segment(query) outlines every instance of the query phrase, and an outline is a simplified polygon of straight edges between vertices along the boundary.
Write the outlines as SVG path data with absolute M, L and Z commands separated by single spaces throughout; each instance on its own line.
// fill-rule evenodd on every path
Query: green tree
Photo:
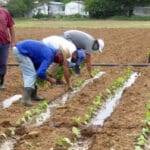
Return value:
M 85 0 L 85 3 L 87 11 L 89 11 L 90 16 L 93 17 L 98 18 L 103 17 L 107 17 L 117 15 L 122 15 L 131 16 L 133 14 L 133 10 L 135 6 L 140 5 L 144 6 L 145 5 L 150 4 L 150 0 Z
M 89 14 L 91 17 L 98 18 L 106 17 L 115 15 L 120 11 L 120 7 L 119 3 L 114 0 L 85 0 L 86 10 L 89 11 Z
M 29 10 L 32 10 L 34 6 L 34 0 L 10 0 L 8 4 L 7 5 L 8 10 L 15 16 L 13 17 L 23 17 L 31 11 Z

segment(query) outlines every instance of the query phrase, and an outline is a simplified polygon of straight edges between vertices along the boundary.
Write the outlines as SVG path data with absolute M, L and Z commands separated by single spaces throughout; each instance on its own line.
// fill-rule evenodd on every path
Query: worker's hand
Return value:
M 90 78 L 93 78 L 93 75 L 91 74 L 89 74 Z
M 54 84 L 56 84 L 56 79 L 49 77 L 48 76 L 47 81 L 53 85 Z
M 73 88 L 71 86 L 67 85 L 66 87 L 66 91 L 73 91 Z

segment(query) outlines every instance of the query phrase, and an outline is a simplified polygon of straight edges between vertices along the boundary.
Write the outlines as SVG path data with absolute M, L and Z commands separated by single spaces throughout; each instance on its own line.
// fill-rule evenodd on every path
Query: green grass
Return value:
M 96 28 L 94 29 L 101 28 L 150 28 L 150 21 L 138 21 L 120 20 L 121 21 L 115 20 L 83 20 L 77 21 L 59 20 L 61 21 L 55 20 L 45 20 L 27 19 L 17 19 L 15 20 L 16 24 L 16 27 L 19 28 L 32 28 L 30 27 L 36 28 L 34 27 L 43 28 Z

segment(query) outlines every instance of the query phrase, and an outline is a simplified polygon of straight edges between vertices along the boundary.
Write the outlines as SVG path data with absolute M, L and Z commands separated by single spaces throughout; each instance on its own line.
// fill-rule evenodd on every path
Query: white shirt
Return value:
M 48 47 L 51 46 L 52 46 L 57 49 L 60 49 L 65 57 L 67 58 L 65 59 L 70 59 L 72 56 L 73 52 L 75 52 L 77 48 L 76 47 L 72 42 L 67 40 L 64 38 L 60 36 L 50 36 L 46 38 L 45 38 L 42 40 L 44 44 L 48 46 Z

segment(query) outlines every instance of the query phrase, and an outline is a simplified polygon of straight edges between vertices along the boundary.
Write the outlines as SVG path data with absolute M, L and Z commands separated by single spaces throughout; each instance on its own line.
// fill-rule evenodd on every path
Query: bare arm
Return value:
M 65 79 L 67 84 L 67 90 L 71 89 L 70 76 L 70 72 L 69 72 L 67 60 L 64 60 L 63 64 L 64 76 Z
M 14 26 L 13 26 L 9 28 L 11 41 L 11 47 L 15 46 L 15 33 Z
M 91 58 L 91 54 L 87 53 L 86 54 L 86 64 L 87 70 L 90 76 L 91 78 L 92 76 L 91 71 L 92 71 Z

